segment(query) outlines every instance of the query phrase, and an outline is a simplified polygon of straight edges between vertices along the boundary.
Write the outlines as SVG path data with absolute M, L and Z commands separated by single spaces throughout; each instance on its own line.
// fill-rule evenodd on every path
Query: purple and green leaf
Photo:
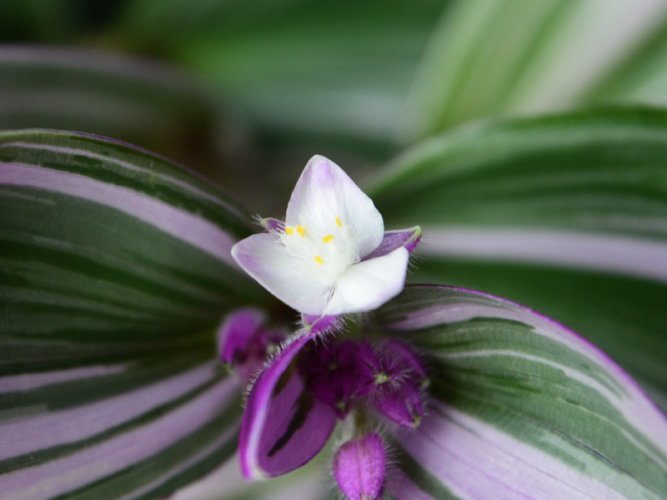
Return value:
M 411 281 L 448 283 L 484 290 L 524 303 L 573 327 L 610 354 L 635 376 L 658 399 L 667 404 L 667 341 L 667 317 L 664 313 L 664 298 L 667 292 L 667 113 L 659 110 L 636 108 L 575 112 L 562 115 L 485 124 L 438 137 L 398 158 L 379 178 L 371 194 L 390 225 L 399 225 L 419 221 L 425 234 L 419 250 L 421 258 Z
M 659 498 L 667 489 L 667 420 L 623 370 L 589 342 L 554 321 L 511 302 L 469 290 L 438 286 L 413 286 L 377 313 L 381 331 L 414 345 L 427 357 L 431 384 L 429 390 L 432 398 L 421 426 L 415 431 L 395 435 L 404 480 L 395 486 L 407 498 L 426 493 L 435 497 L 542 496 L 547 492 L 555 497 L 634 498 Z

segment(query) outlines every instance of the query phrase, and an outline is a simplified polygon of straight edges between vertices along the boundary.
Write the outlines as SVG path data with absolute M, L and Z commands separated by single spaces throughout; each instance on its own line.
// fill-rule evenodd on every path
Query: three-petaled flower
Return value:
M 314 315 L 338 315 L 375 309 L 399 293 L 404 288 L 409 252 L 416 246 L 421 234 L 419 226 L 405 230 L 384 232 L 383 218 L 369 197 L 361 191 L 340 167 L 322 156 L 314 156 L 308 163 L 296 185 L 289 202 L 284 223 L 275 219 L 263 219 L 262 224 L 268 233 L 253 235 L 239 242 L 232 248 L 232 255 L 241 267 L 277 298 L 303 314 Z
M 232 254 L 240 266 L 275 296 L 302 314 L 303 328 L 291 337 L 285 338 L 276 354 L 260 369 L 261 361 L 282 339 L 264 325 L 261 312 L 244 310 L 231 314 L 219 329 L 220 360 L 233 366 L 243 381 L 250 381 L 251 373 L 259 371 L 251 385 L 241 427 L 239 448 L 242 471 L 246 477 L 254 479 L 281 475 L 303 465 L 324 447 L 339 421 L 344 421 L 345 442 L 336 453 L 333 464 L 333 475 L 342 491 L 350 498 L 378 498 L 385 489 L 385 441 L 377 430 L 391 425 L 411 429 L 418 426 L 424 413 L 423 397 L 427 378 L 423 363 L 415 352 L 403 342 L 367 337 L 358 329 L 344 337 L 329 335 L 344 329 L 342 315 L 375 309 L 400 293 L 404 286 L 409 256 L 421 237 L 420 227 L 385 232 L 382 217 L 372 202 L 337 165 L 319 155 L 310 160 L 299 179 L 288 204 L 285 222 L 270 218 L 259 220 L 267 232 L 248 237 L 233 246 Z

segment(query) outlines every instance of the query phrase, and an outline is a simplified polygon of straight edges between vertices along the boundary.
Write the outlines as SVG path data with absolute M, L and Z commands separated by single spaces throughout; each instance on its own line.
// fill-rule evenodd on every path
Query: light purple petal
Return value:
M 289 344 L 268 364 L 251 389 L 243 417 L 240 435 L 239 448 L 242 472 L 247 478 L 256 479 L 280 475 L 302 466 L 315 456 L 326 443 L 336 424 L 336 415 L 330 406 L 303 392 L 304 382 L 296 371 L 287 372 L 288 368 L 301 348 L 315 336 L 312 334 L 306 334 L 297 337 Z
M 382 495 L 385 481 L 385 448 L 381 438 L 375 432 L 359 438 L 351 440 L 342 445 L 336 453 L 333 464 L 333 475 L 340 489 L 348 499 L 359 500 L 379 499 Z
M 334 315 L 373 310 L 397 295 L 404 287 L 409 254 L 405 248 L 401 247 L 384 256 L 361 262 L 352 266 L 338 279 L 335 291 L 324 312 L 328 315 Z
M 408 229 L 385 231 L 384 234 L 383 239 L 379 246 L 369 254 L 362 260 L 367 260 L 385 255 L 393 251 L 398 248 L 404 247 L 411 253 L 417 246 L 421 240 L 422 231 L 420 226 L 416 226 Z
M 310 225 L 319 228 L 336 227 L 338 222 L 349 230 L 356 245 L 359 257 L 366 256 L 380 245 L 383 237 L 384 226 L 382 217 L 371 200 L 338 165 L 322 156 L 313 156 L 305 167 L 293 191 L 287 208 L 286 223 L 291 226 L 304 225 L 307 229 Z
M 305 268 L 300 258 L 296 257 L 287 250 L 276 236 L 272 234 L 256 234 L 237 243 L 232 249 L 232 255 L 238 264 L 251 276 L 278 299 L 300 312 L 308 314 L 320 314 L 325 308 L 329 298 L 329 286 L 315 280 L 303 272 Z

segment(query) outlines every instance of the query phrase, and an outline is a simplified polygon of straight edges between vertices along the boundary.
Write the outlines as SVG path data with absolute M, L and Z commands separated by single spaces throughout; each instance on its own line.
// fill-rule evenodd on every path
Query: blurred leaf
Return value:
M 605 79 L 589 91 L 588 98 L 595 101 L 628 101 L 665 106 L 667 105 L 667 16 L 663 16 L 660 28 L 647 40 L 634 50 L 629 52 L 623 61 L 616 66 Z
M 0 4 L 0 41 L 48 41 L 52 42 L 63 41 L 79 30 L 81 20 L 78 10 L 80 0 L 3 0 Z
M 413 280 L 459 284 L 495 293 L 529 305 L 573 327 L 608 352 L 657 395 L 667 396 L 667 345 L 665 338 L 667 327 L 664 298 L 667 294 L 667 111 L 632 109 L 577 113 L 470 127 L 435 139 L 400 157 L 380 178 L 371 194 L 389 226 L 423 225 L 422 261 Z
M 650 34 L 667 10 L 667 4 L 653 0 L 640 0 L 630 4 L 621 0 L 549 0 L 527 3 L 520 0 L 467 0 L 458 2 L 445 15 L 431 42 L 412 90 L 402 131 L 407 138 L 423 137 L 477 117 L 522 114 L 567 108 L 577 103 L 592 84 L 626 55 L 631 47 Z
M 161 151 L 177 152 L 185 147 L 210 126 L 215 118 L 216 106 L 202 89 L 174 70 L 155 63 L 100 52 L 74 49 L 57 49 L 40 47 L 0 46 L 0 128 L 48 127 L 97 133 L 116 137 L 150 147 L 159 146 Z
M 438 286 L 411 287 L 377 314 L 384 331 L 414 344 L 430 357 L 431 411 L 416 431 L 398 435 L 398 463 L 407 480 L 396 479 L 401 498 L 420 498 L 426 493 L 435 498 L 498 498 L 539 497 L 568 498 L 660 498 L 667 489 L 667 421 L 620 368 L 587 341 L 549 319 L 517 305 L 479 292 Z
M 230 306 L 254 300 L 257 288 L 233 265 L 229 250 L 234 242 L 251 231 L 247 217 L 217 189 L 166 160 L 123 143 L 88 135 L 50 131 L 0 132 L 0 301 L 3 319 L 1 325 L 3 352 L 13 351 L 12 362 L 22 359 L 22 345 L 32 339 L 76 340 L 80 342 L 106 339 L 135 341 L 139 338 L 166 341 L 167 336 L 213 326 Z M 49 360 L 49 346 L 40 356 Z
M 300 140 L 317 136 L 342 137 L 347 141 L 385 144 L 393 140 L 403 101 L 431 29 L 443 8 L 443 2 L 434 0 L 394 1 L 373 0 L 360 3 L 352 0 L 319 1 L 299 0 L 264 0 L 253 2 L 250 9 L 246 3 L 208 1 L 193 3 L 186 0 L 144 0 L 132 3 L 125 18 L 118 28 L 118 37 L 130 37 L 139 49 L 174 56 L 204 77 L 217 91 L 249 114 L 253 122 L 283 137 L 291 133 Z

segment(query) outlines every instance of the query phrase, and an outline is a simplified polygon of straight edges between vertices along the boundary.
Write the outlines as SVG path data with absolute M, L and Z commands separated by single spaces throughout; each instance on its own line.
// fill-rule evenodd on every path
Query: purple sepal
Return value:
M 333 475 L 342 493 L 350 500 L 368 500 L 381 498 L 383 492 L 385 480 L 385 464 L 386 454 L 384 444 L 379 435 L 372 433 L 363 437 L 351 440 L 342 445 L 336 453 L 333 463 Z
M 242 472 L 248 479 L 257 479 L 284 474 L 303 465 L 315 456 L 326 443 L 336 424 L 336 414 L 330 406 L 304 391 L 304 380 L 294 368 L 292 362 L 301 349 L 315 336 L 311 332 L 296 337 L 277 354 L 260 374 L 250 391 L 242 420 L 239 442 L 239 452 Z
M 398 389 L 386 390 L 379 390 L 373 399 L 374 406 L 382 415 L 403 427 L 414 428 L 419 426 L 423 417 L 424 412 L 421 400 L 421 391 L 415 386 L 407 384 Z
M 266 358 L 269 344 L 279 344 L 284 336 L 283 332 L 278 330 L 270 330 L 263 328 L 265 317 L 261 311 L 251 308 L 238 310 L 228 315 L 218 329 L 217 335 L 218 353 L 221 361 L 231 366 L 242 381 L 247 382 L 262 366 Z
M 265 231 L 270 232 L 280 232 L 280 233 L 284 232 L 285 224 L 282 220 L 269 217 L 267 218 L 263 218 L 257 219 L 260 225 Z
M 407 249 L 410 253 L 414 250 L 421 240 L 422 231 L 420 226 L 416 226 L 411 228 L 400 230 L 385 231 L 384 234 L 383 239 L 378 247 L 369 254 L 365 256 L 362 260 L 368 260 L 374 258 L 380 257 L 389 253 L 398 248 L 403 247 Z
M 317 335 L 337 330 L 343 325 L 340 316 L 325 316 L 302 314 L 301 317 L 303 326 L 312 334 Z

